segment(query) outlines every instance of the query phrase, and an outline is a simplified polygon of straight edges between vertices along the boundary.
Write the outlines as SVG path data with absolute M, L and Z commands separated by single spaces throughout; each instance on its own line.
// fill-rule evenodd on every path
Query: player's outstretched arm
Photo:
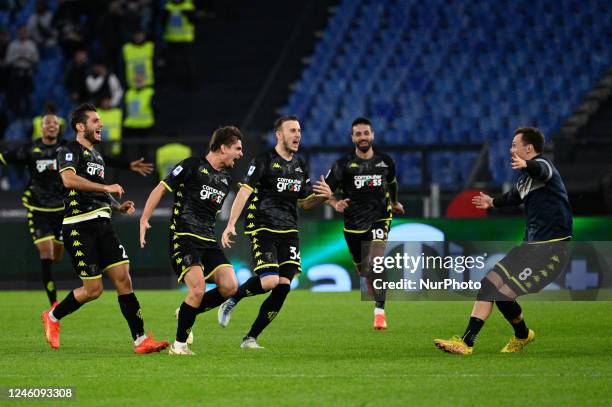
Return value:
M 309 196 L 302 200 L 298 200 L 298 206 L 302 209 L 308 210 L 319 206 L 329 200 L 332 196 L 332 192 L 330 186 L 326 183 L 325 179 L 322 175 L 312 188 L 314 194 Z
M 476 208 L 481 209 L 486 209 L 494 207 L 493 202 L 493 198 L 490 196 L 480 191 L 479 195 L 473 197 L 472 199 L 472 203 Z
M 391 205 L 391 209 L 394 214 L 398 214 L 403 215 L 405 212 L 403 206 L 400 202 L 392 202 Z
M 129 162 L 119 159 L 112 157 L 105 157 L 105 161 L 106 165 L 116 168 L 124 169 L 128 169 L 132 171 L 136 172 L 143 176 L 146 176 L 152 173 L 154 168 L 152 163 L 144 162 L 144 158 L 142 158 Z
M 145 236 L 147 230 L 151 228 L 149 220 L 154 210 L 158 205 L 161 199 L 166 192 L 166 187 L 160 182 L 152 191 L 149 196 L 146 202 L 140 219 L 139 226 L 139 233 L 140 247 L 143 248 L 146 244 Z
M 223 248 L 229 248 L 235 242 L 230 239 L 230 236 L 236 236 L 235 225 L 242 212 L 242 211 L 252 192 L 252 190 L 247 187 L 242 185 L 235 198 L 232 204 L 229 220 L 227 225 L 222 235 L 221 242 Z
M 123 188 L 118 184 L 109 185 L 92 182 L 78 175 L 73 170 L 65 170 L 61 172 L 61 176 L 64 187 L 68 189 L 72 189 L 81 191 L 96 192 L 104 192 L 118 195 L 120 198 L 124 193 Z

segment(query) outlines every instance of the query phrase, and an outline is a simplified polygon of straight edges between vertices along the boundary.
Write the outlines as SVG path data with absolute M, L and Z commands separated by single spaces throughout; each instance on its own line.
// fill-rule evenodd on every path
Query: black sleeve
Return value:
M 398 196 L 398 183 L 396 177 L 396 173 L 395 164 L 393 160 L 390 156 L 384 156 L 384 162 L 387 164 L 388 168 L 387 176 L 386 180 L 388 187 L 391 202 L 397 202 Z
M 175 192 L 174 191 L 181 183 L 183 183 L 191 168 L 191 161 L 189 157 L 176 165 L 168 174 L 165 179 L 160 182 L 171 192 Z
M 66 170 L 71 169 L 76 173 L 77 165 L 78 165 L 79 157 L 77 153 L 73 151 L 67 146 L 62 146 L 64 147 L 59 148 L 57 153 L 58 167 L 60 173 Z
M 325 178 L 326 183 L 327 183 L 332 191 L 333 192 L 339 188 L 341 184 L 343 177 L 343 169 L 344 167 L 342 159 L 338 159 L 340 160 L 335 161 L 331 168 L 328 172 Z
M 493 199 L 493 203 L 494 207 L 498 207 L 517 206 L 522 203 L 522 199 L 520 196 L 518 189 L 514 186 L 511 190 L 502 195 L 498 196 Z
M 0 164 L 5 165 L 5 166 L 10 164 L 17 165 L 27 165 L 30 158 L 30 153 L 31 149 L 29 144 L 18 146 L 2 151 L 0 154 Z
M 302 184 L 298 198 L 300 200 L 308 198 L 310 195 L 314 194 L 312 186 L 310 177 L 309 168 L 305 161 L 301 161 L 301 166 L 303 169 L 305 178 Z
M 121 169 L 130 169 L 130 162 L 115 158 L 115 157 L 110 156 L 108 157 L 104 157 L 105 164 L 110 167 Z
M 243 186 L 249 189 L 254 190 L 262 178 L 266 170 L 267 166 L 267 155 L 262 154 L 253 159 L 250 164 L 246 175 L 243 179 L 239 184 L 239 186 Z
M 531 177 L 539 181 L 549 181 L 553 174 L 552 166 L 544 159 L 540 158 L 534 158 L 536 159 L 526 161 L 527 166 L 526 170 Z

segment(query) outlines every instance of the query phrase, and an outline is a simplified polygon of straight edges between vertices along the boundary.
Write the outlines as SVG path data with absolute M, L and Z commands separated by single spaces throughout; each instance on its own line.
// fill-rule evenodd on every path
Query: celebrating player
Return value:
M 371 265 L 367 264 L 369 259 L 376 255 L 383 255 L 393 213 L 404 214 L 403 206 L 397 199 L 398 186 L 395 174 L 395 165 L 391 157 L 385 154 L 375 153 L 372 146 L 375 134 L 371 123 L 367 118 L 359 117 L 354 120 L 351 126 L 351 137 L 355 147 L 354 153 L 347 154 L 334 163 L 325 180 L 333 192 L 339 188 L 342 192 L 342 199 L 330 198 L 327 203 L 337 211 L 344 214 L 344 235 L 358 275 L 366 278 L 366 282 L 375 299 L 374 320 L 374 329 L 383 330 L 387 328 L 385 309 L 385 291 L 373 289 Z M 367 256 L 362 258 L 362 246 L 369 248 Z
M 83 283 L 82 287 L 72 290 L 62 302 L 42 313 L 42 317 L 46 339 L 52 348 L 57 349 L 60 345 L 59 331 L 60 327 L 59 320 L 78 309 L 84 304 L 99 297 L 103 292 L 102 273 L 106 273 L 117 290 L 120 309 L 129 326 L 134 341 L 133 348 L 135 353 L 149 353 L 162 350 L 170 344 L 165 341 L 158 342 L 146 335 L 139 303 L 133 291 L 129 269 L 129 260 L 124 247 L 117 238 L 110 221 L 112 209 L 125 213 L 132 214 L 135 210 L 133 201 L 126 201 L 120 204 L 113 199 L 110 194 L 123 195 L 124 189 L 118 184 L 107 185 L 104 180 L 105 162 L 94 146 L 101 141 L 102 122 L 94 106 L 89 104 L 83 104 L 72 113 L 71 124 L 76 133 L 76 140 L 68 143 L 59 149 L 57 157 L 59 170 L 64 187 L 64 214 L 62 230 L 67 250 L 71 257 L 73 266 Z
M 191 332 L 197 315 L 221 305 L 225 299 L 236 292 L 237 283 L 232 266 L 214 237 L 216 218 L 230 189 L 231 181 L 227 168 L 232 168 L 237 160 L 242 157 L 242 135 L 238 127 L 226 126 L 216 130 L 211 139 L 208 152 L 205 157 L 192 157 L 181 161 L 151 193 L 146 203 L 140 222 L 140 245 L 144 248 L 146 230 L 150 228 L 149 219 L 153 211 L 167 190 L 174 193 L 174 208 L 170 227 L 171 231 L 169 250 L 172 266 L 180 282 L 184 282 L 188 288 L 188 294 L 178 310 L 178 323 L 175 341 L 168 352 L 172 355 L 195 355 L 187 346 L 193 339 Z M 205 293 L 206 283 L 209 279 L 215 283 L 217 287 Z
M 236 235 L 235 225 L 247 201 L 252 195 L 245 220 L 245 232 L 251 240 L 253 270 L 256 274 L 239 287 L 237 293 L 221 305 L 218 312 L 219 323 L 223 326 L 227 326 L 233 309 L 242 298 L 272 291 L 261 305 L 258 316 L 241 344 L 241 348 L 262 348 L 255 339 L 278 314 L 290 290 L 290 285 L 294 276 L 301 271 L 299 243 L 297 224 L 297 207 L 309 209 L 321 204 L 331 196 L 331 191 L 322 178 L 313 188 L 310 182 L 307 165 L 302 159 L 296 156 L 301 138 L 300 124 L 296 116 L 283 116 L 275 122 L 276 147 L 259 155 L 252 161 L 232 206 L 229 220 L 222 236 L 222 247 L 231 247 L 231 236 Z
M 42 138 L 17 148 L 10 149 L 0 154 L 0 163 L 22 165 L 27 166 L 30 174 L 30 181 L 23 194 L 22 201 L 27 210 L 28 227 L 34 243 L 38 249 L 41 263 L 43 285 L 51 305 L 56 305 L 57 292 L 51 270 L 52 262 L 59 262 L 63 256 L 62 224 L 64 207 L 63 200 L 63 188 L 62 181 L 57 168 L 57 150 L 66 143 L 62 140 L 58 140 L 60 125 L 57 116 L 50 114 L 46 114 L 41 121 Z M 130 168 L 144 175 L 152 172 L 152 165 L 144 162 L 140 159 L 129 164 Z M 114 161 L 110 166 L 128 167 L 119 161 Z
M 470 355 L 478 334 L 492 311 L 494 301 L 500 311 L 514 329 L 514 335 L 500 352 L 506 353 L 521 352 L 525 346 L 533 341 L 535 337 L 534 331 L 527 328 L 520 305 L 515 300 L 520 295 L 537 292 L 556 279 L 564 270 L 568 261 L 565 244 L 572 237 L 572 215 L 567 193 L 560 175 L 550 160 L 541 155 L 544 144 L 544 135 L 536 128 L 522 127 L 515 130 L 510 152 L 512 169 L 520 171 L 520 176 L 514 188 L 502 195 L 494 198 L 481 192 L 479 196 L 474 197 L 472 202 L 477 208 L 486 209 L 496 207 L 515 206 L 524 203 L 527 226 L 523 244 L 512 249 L 484 278 L 467 327 L 462 337 L 454 337 L 448 340 L 435 339 L 434 343 L 440 349 L 450 353 Z

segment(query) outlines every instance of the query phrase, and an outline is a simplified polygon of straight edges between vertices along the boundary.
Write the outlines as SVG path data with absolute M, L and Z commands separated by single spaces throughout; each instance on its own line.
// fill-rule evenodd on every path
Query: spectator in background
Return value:
M 0 29 L 0 94 L 4 93 L 7 91 L 9 71 L 9 67 L 5 64 L 6 54 L 7 50 L 10 43 L 10 33 L 4 29 Z
M 66 60 L 71 59 L 76 50 L 85 48 L 86 30 L 82 22 L 85 15 L 85 9 L 83 4 L 77 0 L 59 0 L 53 21 L 53 26 L 57 29 L 59 42 Z
M 167 81 L 186 87 L 191 87 L 193 79 L 192 45 L 195 39 L 195 29 L 194 25 L 195 17 L 195 6 L 191 0 L 169 0 L 165 6 L 163 19 L 165 28 L 164 37 L 166 43 Z
M 108 71 L 106 64 L 102 62 L 95 62 L 92 71 L 86 78 L 86 84 L 88 95 L 88 99 L 92 101 L 98 101 L 108 96 L 111 100 L 110 105 L 113 107 L 118 107 L 121 102 L 124 92 L 119 80 L 115 74 Z
M 76 51 L 72 60 L 68 65 L 65 76 L 65 86 L 68 92 L 70 99 L 77 104 L 82 104 L 88 99 L 88 92 L 86 84 L 86 79 L 90 68 L 88 58 L 88 54 L 86 50 L 82 49 Z
M 97 37 L 100 41 L 101 52 L 104 60 L 111 70 L 116 70 L 119 66 L 118 62 L 122 44 L 126 41 L 125 18 L 124 11 L 121 0 L 114 0 L 109 2 L 105 11 L 98 21 L 96 32 Z
M 151 41 L 147 41 L 145 32 L 141 30 L 136 30 L 133 35 L 131 42 L 126 43 L 123 47 L 122 54 L 124 65 L 125 82 L 128 88 L 136 87 L 135 79 L 137 75 L 141 75 L 140 81 L 141 81 L 140 87 L 145 86 L 154 86 L 154 72 L 153 68 L 154 52 L 154 45 Z
M 27 29 L 23 26 L 17 29 L 17 38 L 10 43 L 6 52 L 5 62 L 9 69 L 9 80 L 7 92 L 7 102 L 9 109 L 13 111 L 18 117 L 23 117 L 28 113 L 29 105 L 29 98 L 33 88 L 33 75 L 39 60 L 39 54 L 36 45 L 28 36 Z
M 128 157 L 149 157 L 146 140 L 150 135 L 155 124 L 154 99 L 155 92 L 153 88 L 149 86 L 145 86 L 145 78 L 143 74 L 137 74 L 134 79 L 135 87 L 131 88 L 126 92 L 125 99 L 125 118 L 123 123 L 124 129 L 124 139 L 129 141 L 138 140 L 137 143 L 127 145 L 124 149 Z
M 36 6 L 36 12 L 29 17 L 27 24 L 27 29 L 30 36 L 40 49 L 54 46 L 57 42 L 57 34 L 52 24 L 53 20 L 53 14 L 48 8 L 45 0 L 38 0 Z

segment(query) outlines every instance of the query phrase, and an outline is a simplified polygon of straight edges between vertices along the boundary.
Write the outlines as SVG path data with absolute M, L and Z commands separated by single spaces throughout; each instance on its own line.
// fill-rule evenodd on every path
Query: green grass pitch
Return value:
M 2 292 L 0 304 L 0 386 L 75 386 L 78 405 L 267 405 L 518 405 L 610 405 L 612 376 L 612 302 L 523 302 L 527 323 L 536 333 L 536 341 L 521 354 L 499 354 L 512 332 L 497 310 L 485 326 L 472 356 L 467 357 L 445 354 L 433 347 L 432 339 L 462 333 L 471 307 L 471 302 L 390 302 L 387 307 L 389 330 L 380 333 L 372 329 L 372 304 L 360 301 L 358 292 L 338 294 L 300 291 L 292 292 L 278 317 L 259 338 L 265 350 L 244 350 L 239 348 L 240 341 L 254 319 L 263 296 L 245 299 L 235 311 L 230 326 L 224 329 L 216 324 L 216 310 L 200 316 L 194 326 L 196 357 L 172 357 L 167 354 L 137 355 L 132 353 L 128 328 L 120 313 L 115 293 L 108 290 L 102 297 L 62 321 L 61 350 L 51 350 L 44 340 L 39 316 L 46 303 L 44 292 Z M 173 339 L 176 326 L 174 311 L 185 295 L 179 291 L 141 291 L 137 292 L 144 314 L 146 326 L 158 338 Z M 3 400 L 0 404 L 15 405 L 23 403 Z

